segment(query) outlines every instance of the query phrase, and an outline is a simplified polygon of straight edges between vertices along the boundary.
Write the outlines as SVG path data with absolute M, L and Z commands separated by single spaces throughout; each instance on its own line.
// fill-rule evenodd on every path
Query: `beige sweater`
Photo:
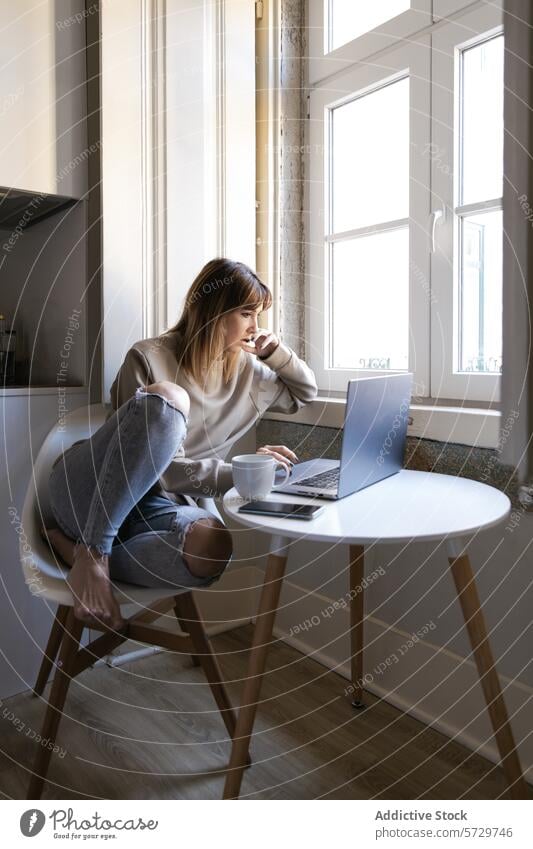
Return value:
M 291 349 L 281 343 L 269 357 L 260 360 L 253 354 L 242 351 L 238 373 L 226 385 L 221 382 L 214 392 L 206 392 L 197 384 L 188 379 L 180 367 L 176 353 L 179 349 L 181 337 L 175 332 L 136 342 L 128 352 L 111 388 L 111 401 L 114 411 L 132 396 L 139 386 L 165 380 L 171 381 L 185 388 L 189 394 L 191 403 L 186 439 L 153 490 L 180 502 L 178 494 L 200 497 L 214 497 L 222 494 L 233 486 L 231 464 L 224 461 L 234 443 L 248 431 L 266 410 L 276 411 L 291 414 L 316 397 L 317 387 L 313 372 Z

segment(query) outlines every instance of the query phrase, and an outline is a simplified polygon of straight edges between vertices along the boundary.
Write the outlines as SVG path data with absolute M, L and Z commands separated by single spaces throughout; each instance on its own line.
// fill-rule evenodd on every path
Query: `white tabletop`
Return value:
M 485 484 L 456 476 L 406 470 L 343 499 L 333 501 L 272 492 L 266 500 L 321 504 L 326 508 L 320 515 L 309 521 L 252 515 L 238 514 L 238 508 L 244 501 L 233 487 L 224 497 L 224 508 L 238 523 L 284 537 L 323 541 L 342 540 L 349 543 L 365 544 L 379 540 L 383 542 L 404 542 L 410 540 L 438 540 L 448 537 L 457 538 L 470 536 L 477 531 L 497 524 L 509 515 L 511 505 L 508 497 L 500 491 Z

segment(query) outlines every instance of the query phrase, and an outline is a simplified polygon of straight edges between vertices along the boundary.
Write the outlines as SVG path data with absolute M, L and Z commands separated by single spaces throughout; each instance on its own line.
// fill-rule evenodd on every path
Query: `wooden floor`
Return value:
M 347 681 L 279 641 L 270 652 L 251 751 L 254 765 L 245 772 L 241 797 L 259 799 L 461 799 L 495 799 L 505 794 L 505 783 L 499 768 L 367 693 L 367 709 L 356 713 L 343 693 Z M 65 756 L 53 755 L 44 798 L 220 799 L 230 750 L 225 730 L 202 674 L 188 657 L 163 653 L 121 667 L 90 669 L 72 682 L 57 742 Z M 23 799 L 37 744 L 29 735 L 40 730 L 45 702 L 26 694 L 4 701 L 0 707 L 0 792 L 4 798 Z M 238 702 L 252 631 L 251 625 L 213 638 L 234 704 Z

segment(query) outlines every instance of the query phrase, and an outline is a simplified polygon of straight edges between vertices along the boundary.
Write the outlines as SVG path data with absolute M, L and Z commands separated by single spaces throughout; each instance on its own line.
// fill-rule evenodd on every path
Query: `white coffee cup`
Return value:
M 273 489 L 286 483 L 291 471 L 286 467 L 284 480 L 274 486 L 275 471 L 277 465 L 284 466 L 281 462 L 269 455 L 253 454 L 239 455 L 232 459 L 232 471 L 234 484 L 241 497 L 247 500 L 264 499 Z

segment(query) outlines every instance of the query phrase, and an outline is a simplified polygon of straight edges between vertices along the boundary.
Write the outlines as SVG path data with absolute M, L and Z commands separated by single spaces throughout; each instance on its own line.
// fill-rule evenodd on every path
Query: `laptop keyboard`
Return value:
M 298 481 L 296 485 L 302 485 L 316 487 L 322 489 L 334 489 L 338 487 L 340 468 L 336 468 L 308 477 Z

